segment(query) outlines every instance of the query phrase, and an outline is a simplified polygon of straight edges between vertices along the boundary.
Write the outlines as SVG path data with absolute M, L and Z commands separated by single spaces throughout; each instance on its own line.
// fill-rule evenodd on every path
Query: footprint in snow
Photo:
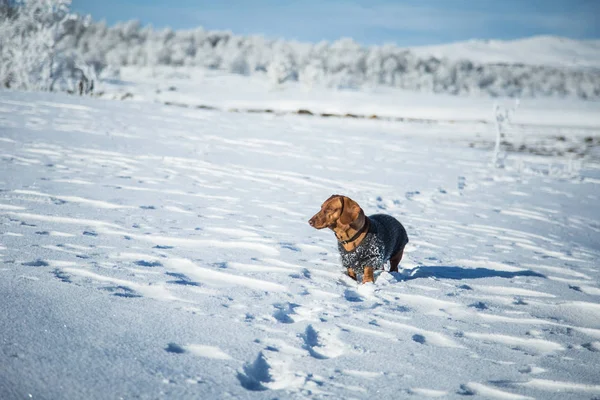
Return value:
M 598 341 L 594 341 L 596 342 L 591 342 L 582 344 L 582 347 L 592 352 L 600 352 L 600 342 Z
M 38 259 L 38 260 L 27 262 L 22 263 L 22 265 L 26 266 L 37 267 L 44 267 L 49 266 L 49 263 L 43 260 Z
M 344 297 L 347 301 L 352 302 L 362 302 L 363 300 L 361 296 L 357 293 L 357 291 L 350 289 L 346 289 L 344 292 Z
M 304 341 L 304 348 L 309 351 L 309 354 L 316 359 L 326 359 L 338 357 L 344 353 L 344 345 L 338 338 L 334 331 L 317 331 L 312 325 L 308 325 L 304 333 L 300 335 Z
M 477 393 L 471 389 L 465 384 L 461 384 L 460 387 L 460 388 L 456 393 L 460 395 L 467 396 L 473 396 Z
M 281 303 L 279 304 L 273 304 L 276 310 L 273 314 L 274 318 L 281 323 L 289 324 L 295 322 L 293 318 L 289 315 L 295 314 L 294 308 L 298 307 L 298 304 L 288 303 Z
M 162 263 L 161 263 L 158 261 L 136 260 L 138 261 L 134 261 L 134 264 L 138 266 L 147 267 L 162 267 Z
M 295 252 L 299 252 L 300 250 L 300 248 L 299 248 L 292 243 L 286 242 L 280 242 L 279 244 L 281 248 L 290 250 Z
M 308 325 L 306 329 L 304 334 L 301 335 L 304 341 L 304 348 L 309 351 L 309 354 L 313 357 L 317 359 L 325 359 L 329 358 L 314 349 L 321 347 L 319 340 L 319 336 L 316 330 L 311 326 L 313 325 Z
M 546 370 L 533 364 L 528 364 L 518 369 L 519 372 L 523 374 L 539 374 L 545 372 Z
M 412 200 L 415 196 L 420 195 L 420 192 L 418 191 L 414 191 L 410 192 L 406 192 L 405 195 L 406 199 L 408 200 Z
M 421 344 L 425 344 L 426 342 L 426 337 L 420 334 L 416 334 L 412 336 L 412 340 L 416 342 Z
M 165 349 L 166 352 L 177 354 L 181 354 L 185 353 L 185 349 L 181 346 L 175 343 L 171 342 L 172 343 L 169 343 Z
M 70 275 L 61 270 L 57 268 L 52 271 L 53 276 L 63 282 L 68 283 L 72 283 Z
M 199 286 L 201 285 L 197 282 L 193 281 L 188 277 L 185 274 L 172 272 L 167 272 L 166 275 L 171 276 L 175 278 L 177 278 L 177 280 L 166 281 L 168 282 L 166 283 L 176 284 L 186 286 Z
M 263 391 L 269 389 L 264 384 L 274 381 L 271 374 L 271 367 L 267 360 L 262 352 L 260 352 L 253 363 L 244 365 L 242 371 L 238 372 L 237 377 L 243 387 L 248 390 L 253 391 Z
M 296 272 L 289 274 L 290 277 L 296 279 L 301 279 L 303 278 L 310 279 L 313 277 L 312 276 L 309 270 L 305 268 L 300 271 L 296 273 Z
M 488 307 L 485 303 L 481 302 L 478 302 L 471 304 L 467 307 L 475 308 L 479 310 L 484 310 L 488 309 Z
M 132 289 L 126 286 L 118 285 L 120 286 L 113 286 L 103 287 L 102 290 L 105 290 L 112 293 L 115 296 L 127 298 L 138 298 L 143 297 Z

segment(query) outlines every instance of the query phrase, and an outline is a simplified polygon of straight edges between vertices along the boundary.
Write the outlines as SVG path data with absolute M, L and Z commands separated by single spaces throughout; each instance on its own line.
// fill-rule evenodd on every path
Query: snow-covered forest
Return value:
M 86 22 L 82 20 L 73 26 L 65 45 L 80 52 L 85 59 L 99 70 L 106 66 L 117 67 L 129 65 L 142 66 L 166 65 L 179 66 L 195 66 L 246 75 L 267 74 L 274 82 L 299 81 L 308 86 L 321 85 L 337 88 L 355 88 L 380 85 L 412 90 L 457 94 L 482 94 L 496 96 L 574 96 L 586 99 L 600 98 L 600 71 L 529 65 L 480 64 L 469 60 L 456 61 L 431 57 L 419 57 L 409 50 L 391 45 L 364 47 L 347 38 L 314 44 L 269 39 L 259 36 L 242 36 L 220 31 L 208 31 L 201 28 L 175 31 L 169 29 L 155 30 L 149 26 L 144 27 L 137 21 L 130 21 L 109 27 L 104 23 Z
M 9 17 L 6 6 L 0 9 L 0 55 L 3 66 L 0 76 L 5 84 L 11 79 L 21 87 L 50 88 L 58 75 L 49 64 L 60 63 L 63 70 L 66 64 L 71 72 L 67 75 L 83 75 L 86 80 L 96 74 L 115 75 L 121 66 L 192 66 L 245 75 L 266 74 L 276 85 L 295 80 L 308 87 L 323 86 L 339 89 L 355 89 L 379 86 L 392 87 L 410 90 L 461 95 L 481 95 L 523 97 L 576 97 L 582 99 L 600 99 L 600 71 L 595 68 L 576 68 L 536 65 L 533 58 L 531 64 L 492 64 L 469 60 L 458 60 L 420 55 L 410 50 L 391 45 L 365 47 L 348 38 L 314 44 L 270 39 L 259 36 L 241 36 L 222 31 L 207 31 L 200 27 L 190 30 L 154 29 L 150 26 L 143 26 L 137 21 L 129 21 L 108 27 L 106 23 L 68 14 L 65 10 L 69 2 L 65 0 L 28 0 L 20 18 Z M 17 79 L 15 72 L 24 68 L 10 68 L 25 63 L 27 70 L 40 77 L 40 65 L 47 65 L 43 84 L 30 82 L 23 78 Z M 40 13 L 31 13 L 26 10 L 54 3 L 45 7 L 49 16 L 44 24 L 26 23 L 40 18 Z M 54 61 L 55 53 L 63 56 Z

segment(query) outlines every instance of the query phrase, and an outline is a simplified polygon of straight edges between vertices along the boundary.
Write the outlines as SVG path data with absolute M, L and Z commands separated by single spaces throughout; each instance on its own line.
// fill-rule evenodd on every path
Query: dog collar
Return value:
M 364 231 L 368 230 L 368 228 L 370 224 L 370 222 L 369 218 L 365 216 L 365 223 L 364 223 L 362 228 L 351 238 L 347 240 L 340 241 L 341 244 L 344 245 L 352 242 L 356 240 Z

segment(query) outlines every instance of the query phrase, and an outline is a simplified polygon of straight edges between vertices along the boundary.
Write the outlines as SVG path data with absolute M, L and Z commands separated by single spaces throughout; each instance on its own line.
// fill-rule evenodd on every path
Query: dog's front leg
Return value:
M 348 267 L 347 269 L 347 273 L 349 277 L 356 281 L 357 279 L 357 277 L 355 273 L 353 268 Z
M 374 271 L 373 267 L 366 266 L 364 269 L 362 283 L 374 282 Z

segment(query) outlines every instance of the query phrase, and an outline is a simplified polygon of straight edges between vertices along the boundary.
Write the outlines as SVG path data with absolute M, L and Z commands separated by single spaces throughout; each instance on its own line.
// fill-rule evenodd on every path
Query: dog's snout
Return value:
M 311 227 L 314 227 L 314 222 L 315 224 L 314 220 L 314 216 L 313 218 L 311 218 L 308 222 Z

